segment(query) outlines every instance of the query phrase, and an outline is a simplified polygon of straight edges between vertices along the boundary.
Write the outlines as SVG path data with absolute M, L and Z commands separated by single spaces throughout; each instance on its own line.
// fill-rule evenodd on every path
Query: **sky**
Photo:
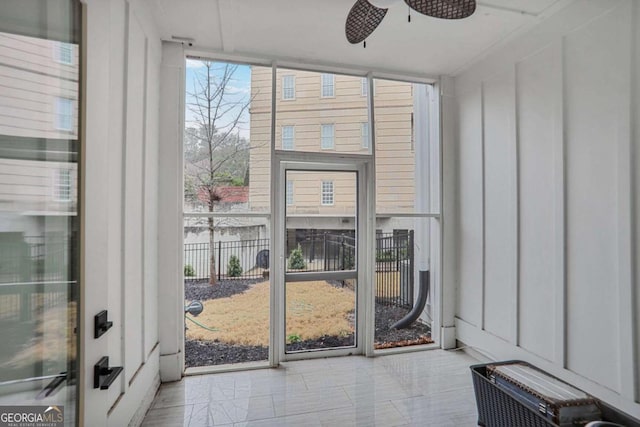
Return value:
M 251 95 L 251 67 L 248 65 L 238 65 L 230 84 L 229 91 L 229 99 L 235 101 L 241 101 L 248 102 Z M 194 124 L 195 115 L 189 109 L 188 104 L 193 102 L 193 97 L 188 94 L 194 92 L 194 83 L 197 83 L 198 74 L 203 72 L 204 68 L 203 61 L 191 59 L 187 59 L 186 76 L 186 108 L 185 115 L 186 125 L 189 126 Z M 248 109 L 242 115 L 241 122 L 238 127 L 240 136 L 248 139 L 250 134 L 250 123 Z M 221 126 L 228 125 L 237 115 L 240 108 L 235 108 L 228 112 L 228 120 L 222 120 Z M 220 62 L 213 66 L 219 77 L 222 73 L 221 69 L 225 64 Z

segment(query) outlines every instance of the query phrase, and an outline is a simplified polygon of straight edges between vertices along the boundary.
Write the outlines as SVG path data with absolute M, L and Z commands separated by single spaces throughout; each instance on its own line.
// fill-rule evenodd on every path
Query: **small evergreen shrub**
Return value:
M 231 255 L 228 262 L 227 271 L 227 275 L 230 277 L 239 277 L 242 275 L 243 271 L 239 258 L 235 255 Z
M 290 344 L 297 343 L 302 341 L 301 337 L 297 334 L 289 334 L 287 337 L 287 343 Z
M 196 275 L 195 272 L 194 268 L 189 264 L 185 264 L 184 267 L 184 276 L 187 277 L 193 277 Z
M 349 248 L 343 248 L 342 251 L 342 269 L 345 270 L 349 270 L 353 269 L 355 265 L 354 252 L 354 251 Z
M 306 268 L 306 264 L 304 260 L 302 250 L 300 245 L 298 244 L 297 248 L 292 251 L 288 259 L 288 269 L 293 270 L 301 270 Z

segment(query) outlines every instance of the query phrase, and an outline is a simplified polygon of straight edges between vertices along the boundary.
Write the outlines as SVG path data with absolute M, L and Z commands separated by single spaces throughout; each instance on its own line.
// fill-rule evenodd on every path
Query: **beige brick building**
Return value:
M 0 33 L 0 136 L 0 232 L 24 231 L 28 235 L 39 234 L 43 217 L 55 218 L 75 215 L 77 209 L 78 93 L 79 70 L 77 45 L 49 40 L 4 33 Z M 48 220 L 48 230 L 55 229 L 53 218 Z M 60 229 L 65 229 L 66 225 L 63 218 Z
M 321 152 L 367 154 L 370 148 L 367 102 L 368 89 L 366 78 L 281 69 L 277 73 L 275 148 L 304 152 Z M 377 213 L 402 212 L 413 212 L 415 196 L 414 185 L 413 96 L 411 83 L 376 80 L 374 93 L 376 132 L 376 163 Z M 287 212 L 289 216 L 308 215 L 330 218 L 353 214 L 355 197 L 355 174 L 294 173 L 287 176 Z M 268 210 L 270 173 L 269 151 L 271 116 L 271 68 L 253 67 L 251 79 L 252 101 L 250 112 L 251 149 L 250 154 L 251 173 L 249 198 L 251 209 L 255 211 Z

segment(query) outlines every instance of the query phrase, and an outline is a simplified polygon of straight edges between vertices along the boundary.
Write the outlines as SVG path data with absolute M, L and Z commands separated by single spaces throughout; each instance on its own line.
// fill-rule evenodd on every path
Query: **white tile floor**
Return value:
M 355 356 L 283 363 L 280 368 L 185 377 L 182 381 L 162 385 L 142 426 L 305 426 L 441 426 L 476 426 L 476 410 L 469 366 L 477 362 L 463 352 L 427 351 L 367 358 Z

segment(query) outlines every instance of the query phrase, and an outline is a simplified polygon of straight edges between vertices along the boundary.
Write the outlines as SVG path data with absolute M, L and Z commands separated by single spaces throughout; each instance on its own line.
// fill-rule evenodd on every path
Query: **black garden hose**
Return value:
M 419 281 L 420 285 L 418 295 L 418 300 L 409 313 L 401 319 L 391 326 L 392 329 L 402 329 L 410 326 L 413 322 L 419 318 L 423 311 L 429 294 L 429 270 L 425 271 L 419 271 Z

